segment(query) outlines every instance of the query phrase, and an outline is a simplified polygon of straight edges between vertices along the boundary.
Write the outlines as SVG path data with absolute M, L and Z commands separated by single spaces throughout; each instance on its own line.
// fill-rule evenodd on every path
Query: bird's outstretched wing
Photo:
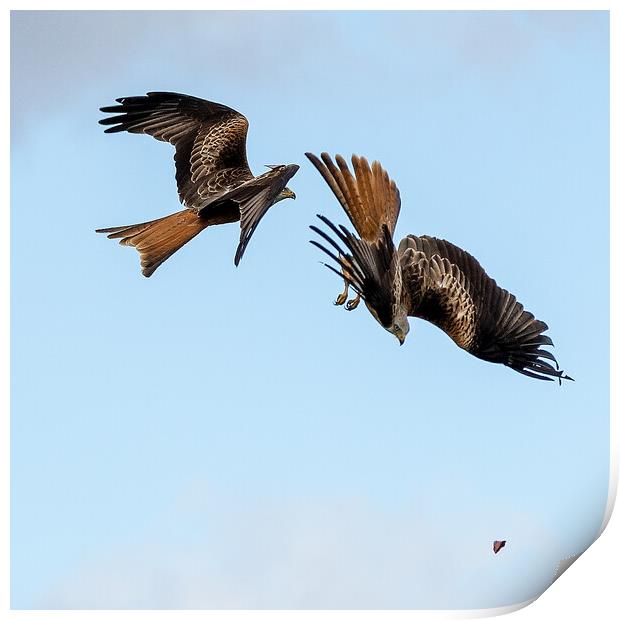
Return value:
M 373 242 L 382 236 L 382 226 L 386 226 L 390 234 L 393 235 L 400 209 L 400 195 L 395 183 L 376 160 L 370 166 L 366 158 L 353 155 L 351 159 L 355 175 L 352 174 L 345 160 L 337 154 L 335 164 L 328 153 L 323 152 L 320 159 L 312 153 L 305 154 L 323 177 L 342 206 L 359 235 L 366 241 Z
M 175 146 L 176 181 L 180 200 L 187 208 L 200 209 L 208 197 L 236 186 L 252 178 L 246 155 L 246 141 L 248 121 L 242 114 L 227 106 L 183 94 L 167 92 L 150 92 L 145 96 L 125 97 L 117 99 L 118 105 L 103 107 L 101 111 L 115 115 L 101 119 L 98 123 L 108 126 L 105 133 L 126 132 L 148 134 L 159 140 L 168 142 Z
M 409 315 L 427 320 L 446 332 L 458 345 L 470 353 L 486 361 L 502 363 L 527 376 L 545 380 L 570 379 L 558 366 L 554 355 L 541 347 L 554 344 L 544 333 L 549 327 L 523 308 L 513 295 L 500 287 L 489 277 L 476 259 L 465 251 L 446 241 L 432 237 L 409 235 L 400 242 L 398 250 L 403 281 L 403 294 L 409 309 Z
M 381 235 L 374 243 L 358 238 L 342 225 L 338 227 L 323 215 L 316 215 L 322 222 L 327 225 L 333 235 L 330 235 L 316 226 L 310 226 L 332 249 L 315 240 L 309 241 L 335 261 L 342 271 L 338 271 L 330 265 L 324 265 L 344 279 L 364 300 L 367 306 L 383 326 L 389 326 L 398 298 L 398 286 L 400 282 L 400 270 L 394 245 L 386 224 L 382 226 Z
M 238 204 L 240 213 L 240 240 L 236 252 L 234 262 L 238 265 L 256 228 L 263 217 L 276 200 L 290 179 L 298 171 L 299 166 L 294 164 L 279 166 L 274 166 L 265 174 L 255 177 L 232 190 L 224 193 L 221 197 L 209 202 L 204 209 L 213 211 L 224 203 L 234 202 Z

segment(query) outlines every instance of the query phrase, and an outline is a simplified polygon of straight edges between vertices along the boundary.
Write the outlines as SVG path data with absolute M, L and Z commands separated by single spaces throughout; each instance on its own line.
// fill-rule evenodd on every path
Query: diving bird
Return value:
M 340 269 L 325 265 L 344 279 L 345 289 L 334 303 L 341 305 L 346 302 L 350 286 L 358 296 L 347 302 L 346 309 L 353 310 L 362 298 L 374 318 L 403 344 L 409 331 L 409 317 L 421 318 L 442 329 L 461 348 L 482 360 L 503 364 L 526 376 L 544 380 L 572 379 L 560 370 L 554 355 L 541 347 L 554 344 L 543 332 L 549 327 L 523 308 L 512 294 L 498 286 L 473 256 L 449 242 L 435 237 L 408 235 L 395 248 L 393 235 L 401 204 L 398 187 L 377 161 L 370 166 L 365 158 L 354 155 L 352 159 L 353 174 L 343 158 L 337 154 L 335 164 L 327 153 L 322 153 L 320 159 L 312 153 L 305 154 L 321 174 L 340 203 L 360 237 L 352 233 L 344 226 L 337 226 L 324 216 L 318 216 L 328 229 L 309 227 L 322 239 L 310 241 L 333 260 Z
M 162 218 L 138 224 L 99 229 L 95 232 L 108 233 L 108 238 L 119 239 L 121 245 L 134 246 L 140 255 L 142 272 L 147 278 L 176 251 L 207 227 L 215 225 L 240 221 L 240 238 L 234 260 L 237 266 L 259 222 L 272 205 L 286 198 L 295 198 L 295 193 L 285 185 L 300 167 L 295 164 L 271 166 L 265 174 L 255 177 L 249 167 L 246 154 L 246 139 L 249 122 L 242 114 L 224 105 L 182 94 L 169 92 L 150 92 L 145 96 L 125 97 L 117 99 L 118 105 L 99 108 L 102 112 L 114 114 L 98 121 L 107 127 L 105 133 L 127 132 L 148 134 L 158 140 L 168 142 L 175 147 L 176 182 L 179 198 L 185 209 Z

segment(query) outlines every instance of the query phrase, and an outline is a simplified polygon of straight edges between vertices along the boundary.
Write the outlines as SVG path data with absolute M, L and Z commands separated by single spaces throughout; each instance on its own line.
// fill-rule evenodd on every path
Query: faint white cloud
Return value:
M 13 11 L 11 15 L 11 82 L 13 139 L 17 138 L 26 126 L 47 118 L 84 97 L 88 90 L 106 81 L 117 80 L 123 76 L 132 76 L 132 82 L 148 81 L 150 89 L 167 88 L 161 82 L 161 75 L 172 66 L 181 80 L 190 74 L 198 77 L 225 73 L 250 88 L 257 83 L 284 84 L 289 69 L 308 54 L 315 53 L 317 39 L 334 50 L 337 39 L 329 20 L 320 14 L 304 12 L 142 11 Z M 111 95 L 136 94 L 132 92 Z
M 145 533 L 144 538 L 125 549 L 111 550 L 106 557 L 93 558 L 76 569 L 41 600 L 40 608 L 164 608 L 169 609 L 336 608 L 423 608 L 496 606 L 518 602 L 540 593 L 551 580 L 559 554 L 551 533 L 521 512 L 474 515 L 469 507 L 459 514 L 461 504 L 455 496 L 455 513 L 429 518 L 427 505 L 420 511 L 413 505 L 390 510 L 381 509 L 362 498 L 289 501 L 240 499 L 210 490 L 199 482 L 181 496 L 172 510 Z M 499 532 L 508 533 L 509 543 L 500 556 L 493 556 L 490 545 Z M 472 526 L 464 537 L 453 524 L 461 518 Z
M 534 62 L 541 46 L 559 44 L 565 50 L 587 38 L 602 47 L 606 42 L 600 35 L 603 12 L 572 11 L 410 12 L 331 13 L 304 11 L 275 12 L 175 11 L 13 11 L 11 19 L 11 105 L 13 139 L 19 138 L 24 129 L 84 100 L 91 90 L 110 83 L 110 98 L 139 92 L 117 93 L 119 85 L 148 89 L 173 88 L 162 81 L 162 75 L 174 75 L 182 85 L 191 77 L 193 83 L 203 79 L 208 93 L 209 78 L 221 74 L 250 91 L 267 86 L 276 95 L 295 78 L 313 77 L 320 82 L 325 67 L 338 68 L 342 88 L 350 88 L 350 82 L 361 79 L 368 88 L 376 88 L 375 78 L 393 71 L 389 58 L 399 49 L 412 60 L 406 74 L 399 68 L 393 77 L 394 85 L 411 80 L 426 87 L 449 84 L 463 75 L 474 74 L 491 77 L 498 85 L 517 68 Z M 352 43 L 350 30 L 364 32 L 363 45 Z M 390 41 L 388 55 L 383 41 Z
M 440 14 L 433 12 L 409 13 L 400 21 L 397 41 L 412 54 L 412 64 L 418 64 L 427 79 L 434 76 L 434 82 L 450 83 L 463 74 L 486 78 L 498 84 L 522 68 L 535 66 L 537 58 L 547 46 L 559 46 L 566 52 L 588 40 L 592 47 L 601 50 L 606 49 L 606 38 L 600 36 L 602 21 L 608 19 L 607 12 L 599 11 L 447 11 Z M 418 58 L 423 57 L 434 48 L 433 63 L 419 62 Z M 387 24 L 388 29 L 393 30 L 393 24 Z

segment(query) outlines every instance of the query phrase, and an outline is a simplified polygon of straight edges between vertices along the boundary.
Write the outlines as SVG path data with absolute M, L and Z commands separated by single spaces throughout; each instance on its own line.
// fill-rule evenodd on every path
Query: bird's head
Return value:
M 278 202 L 284 199 L 290 198 L 295 200 L 296 196 L 296 195 L 292 190 L 287 187 L 285 187 L 278 195 L 276 201 L 274 202 Z
M 404 307 L 394 308 L 389 318 L 385 317 L 383 321 L 375 309 L 367 303 L 367 307 L 371 314 L 384 329 L 395 336 L 398 340 L 401 346 L 403 345 L 410 328 L 407 316 L 407 312 Z
M 404 344 L 405 340 L 410 328 L 406 312 L 405 310 L 397 312 L 392 323 L 389 327 L 385 328 L 395 336 L 398 340 L 401 346 Z

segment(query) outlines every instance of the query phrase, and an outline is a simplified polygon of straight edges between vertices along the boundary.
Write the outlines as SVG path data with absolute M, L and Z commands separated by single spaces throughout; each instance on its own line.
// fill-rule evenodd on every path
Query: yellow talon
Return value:
M 338 295 L 337 299 L 334 301 L 334 305 L 338 305 L 338 306 L 342 305 L 347 301 L 348 295 L 348 290 L 349 286 L 348 282 L 345 282 L 345 287 L 342 293 Z
M 361 298 L 359 294 L 357 294 L 355 298 L 351 300 L 349 300 L 346 304 L 346 310 L 351 311 L 357 308 L 360 302 Z

